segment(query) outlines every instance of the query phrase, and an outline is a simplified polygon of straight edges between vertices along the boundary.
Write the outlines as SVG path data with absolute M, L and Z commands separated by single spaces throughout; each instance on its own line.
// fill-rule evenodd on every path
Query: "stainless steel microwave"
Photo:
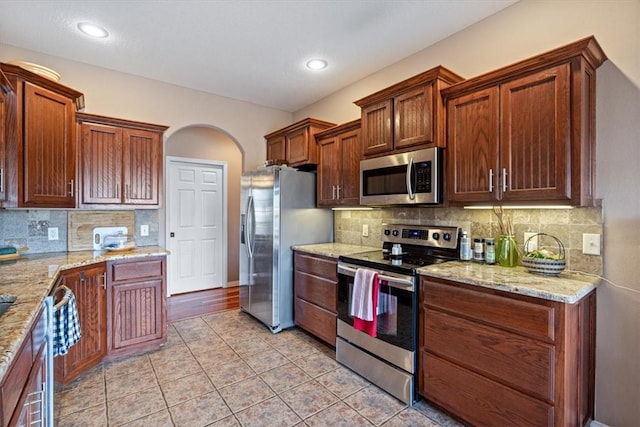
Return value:
M 362 160 L 360 164 L 360 204 L 366 206 L 402 205 L 407 204 L 425 204 L 432 205 L 442 203 L 442 148 L 429 148 L 421 150 Z

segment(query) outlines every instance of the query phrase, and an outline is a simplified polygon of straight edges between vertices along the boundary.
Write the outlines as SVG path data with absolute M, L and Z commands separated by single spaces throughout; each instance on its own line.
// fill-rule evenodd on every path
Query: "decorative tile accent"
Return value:
M 208 425 L 231 415 L 231 412 L 217 391 L 212 392 L 198 397 L 169 408 L 173 421 L 177 427 L 186 426 L 184 427 L 203 426 Z
M 404 404 L 375 386 L 370 386 L 359 391 L 343 400 L 363 416 L 376 425 L 380 425 L 406 407 Z
M 328 407 L 338 401 L 337 397 L 330 392 L 316 381 L 310 381 L 279 395 L 283 401 L 297 413 L 300 417 L 304 419 Z
M 274 396 L 273 392 L 266 383 L 256 376 L 224 387 L 219 390 L 220 394 L 232 411 L 236 413 L 248 407 Z
M 273 397 L 235 414 L 241 425 L 256 427 L 272 427 L 281 426 L 286 427 L 294 425 L 302 421 L 279 397 Z
M 207 376 L 204 372 L 199 373 L 183 377 L 177 380 L 168 382 L 161 383 L 161 387 L 166 403 L 170 407 L 199 396 L 212 392 L 215 389 Z
M 305 420 L 306 425 L 313 427 L 323 427 L 330 426 L 334 427 L 371 426 L 371 423 L 347 405 L 342 402 L 339 402 L 327 408 L 310 417 Z

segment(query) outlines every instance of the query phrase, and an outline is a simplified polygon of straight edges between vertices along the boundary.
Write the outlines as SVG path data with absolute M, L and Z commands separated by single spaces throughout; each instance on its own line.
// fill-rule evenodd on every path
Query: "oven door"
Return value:
M 362 160 L 360 164 L 360 204 L 378 206 L 400 204 L 436 204 L 441 203 L 441 187 L 440 183 L 442 178 L 440 165 L 442 153 L 438 147 L 382 157 Z
M 380 285 L 379 289 L 377 323 L 377 333 L 375 339 L 383 341 L 395 347 L 401 348 L 410 352 L 414 352 L 416 348 L 417 306 L 416 281 L 415 276 L 378 271 Z M 352 295 L 356 270 L 359 266 L 340 262 L 338 266 L 338 319 L 353 328 L 354 319 L 350 314 Z M 372 338 L 363 333 L 363 339 Z

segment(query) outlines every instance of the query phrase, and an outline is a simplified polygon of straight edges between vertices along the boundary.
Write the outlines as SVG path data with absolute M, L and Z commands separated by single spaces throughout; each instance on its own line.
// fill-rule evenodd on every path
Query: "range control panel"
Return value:
M 429 226 L 417 225 L 395 224 L 382 224 L 382 238 L 383 242 L 417 245 L 451 249 L 457 249 L 458 243 L 458 235 L 460 231 L 459 227 L 445 226 Z

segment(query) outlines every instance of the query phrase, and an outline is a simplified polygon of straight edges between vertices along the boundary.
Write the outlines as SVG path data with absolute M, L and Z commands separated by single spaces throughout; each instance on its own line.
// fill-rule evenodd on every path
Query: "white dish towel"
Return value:
M 350 315 L 366 321 L 372 321 L 374 318 L 373 295 L 374 288 L 373 283 L 374 279 L 376 278 L 377 272 L 368 269 L 358 268 L 355 275 L 354 284 L 352 294 Z

